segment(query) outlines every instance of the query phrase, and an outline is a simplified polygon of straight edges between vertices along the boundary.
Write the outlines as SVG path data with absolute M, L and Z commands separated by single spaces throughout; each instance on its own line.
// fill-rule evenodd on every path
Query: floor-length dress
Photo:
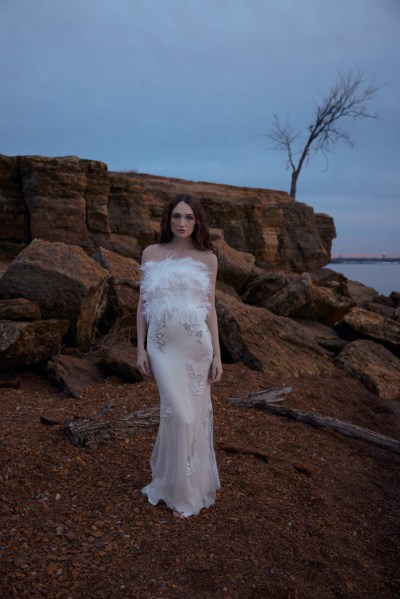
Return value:
M 154 506 L 161 500 L 172 509 L 186 516 L 197 514 L 201 509 L 214 503 L 216 491 L 220 485 L 213 444 L 213 416 L 208 376 L 213 354 L 210 332 L 205 321 L 210 309 L 208 297 L 210 286 L 210 278 L 207 266 L 200 261 L 190 257 L 178 258 L 168 257 L 160 261 L 148 261 L 142 267 L 141 291 L 144 305 L 144 314 L 148 324 L 147 350 L 153 372 L 160 394 L 160 424 L 151 459 L 152 481 L 141 491 Z

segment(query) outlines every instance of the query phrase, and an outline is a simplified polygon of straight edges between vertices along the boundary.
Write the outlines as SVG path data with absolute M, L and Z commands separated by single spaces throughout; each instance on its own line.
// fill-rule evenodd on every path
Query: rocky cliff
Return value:
M 328 264 L 330 257 L 331 242 L 335 235 L 334 221 L 329 215 L 315 214 L 312 208 L 291 198 L 284 192 L 187 181 L 134 173 L 128 174 L 109 172 L 106 165 L 100 161 L 83 160 L 76 157 L 48 158 L 38 156 L 0 157 L 0 242 L 28 243 L 35 238 L 78 245 L 89 251 L 101 246 L 132 258 L 138 258 L 143 246 L 153 241 L 163 206 L 167 200 L 178 193 L 188 193 L 199 198 L 205 206 L 211 226 L 220 229 L 226 242 L 234 249 L 254 255 L 257 267 L 303 271 Z
M 140 379 L 135 363 L 135 317 L 139 293 L 140 267 L 138 261 L 143 247 L 154 240 L 164 204 L 177 193 L 188 193 L 200 199 L 207 211 L 219 257 L 216 303 L 222 354 L 225 362 L 242 362 L 279 380 L 307 375 L 336 377 L 337 367 L 355 377 L 384 400 L 400 400 L 400 294 L 395 292 L 385 299 L 372 289 L 346 281 L 345 276 L 320 267 L 328 263 L 332 239 L 335 235 L 332 218 L 294 200 L 282 192 L 194 182 L 133 173 L 109 173 L 104 163 L 76 158 L 0 157 L 0 372 L 19 366 L 46 362 L 50 377 L 78 398 L 84 386 L 96 383 L 104 370 L 118 373 L 132 382 Z M 81 359 L 82 352 L 86 352 L 90 358 Z

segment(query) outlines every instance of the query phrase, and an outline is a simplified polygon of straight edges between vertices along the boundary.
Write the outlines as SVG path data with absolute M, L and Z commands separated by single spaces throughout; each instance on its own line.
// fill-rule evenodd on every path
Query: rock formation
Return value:
M 80 399 L 84 390 L 88 387 L 100 383 L 104 382 L 105 378 L 100 366 L 95 360 L 67 355 L 59 354 L 52 357 L 47 365 L 47 369 L 50 381 L 67 395 Z
M 27 243 L 32 239 L 29 220 L 29 214 L 24 199 L 21 186 L 22 185 L 20 168 L 19 163 L 19 158 L 13 158 L 0 155 L 0 241 L 7 241 L 19 243 Z
M 39 238 L 45 240 L 63 242 L 89 248 L 96 237 L 107 236 L 110 232 L 108 220 L 108 199 L 109 183 L 106 164 L 99 162 L 84 160 L 74 157 L 62 159 L 44 159 L 40 157 L 21 157 L 17 160 L 19 164 L 21 193 L 29 214 L 30 232 L 31 239 Z
M 41 314 L 39 302 L 30 300 L 23 298 L 12 299 L 0 300 L 0 320 L 17 320 L 21 321 L 28 320 L 37 320 L 41 319 Z
M 372 341 L 363 340 L 359 340 L 348 343 L 335 359 L 335 363 L 344 369 L 358 379 L 370 390 L 386 400 L 400 400 L 400 360 L 391 353 L 391 352 L 381 345 Z
M 119 374 L 124 380 L 131 382 L 139 382 L 143 380 L 143 377 L 136 365 L 137 355 L 136 349 L 128 340 L 111 340 L 111 343 L 107 343 L 107 337 L 106 337 L 103 350 L 100 354 L 100 364 L 108 371 Z
M 136 261 L 128 257 L 122 256 L 104 248 L 98 248 L 92 258 L 104 269 L 110 272 L 108 299 L 108 310 L 104 316 L 103 328 L 110 329 L 117 321 L 120 328 L 127 328 L 131 329 L 130 337 L 136 338 L 136 310 L 139 297 L 140 267 Z
M 319 321 L 329 325 L 335 325 L 356 303 L 346 295 L 344 296 L 330 286 L 316 285 L 308 273 L 303 274 L 275 272 L 266 272 L 248 285 L 246 290 L 242 297 L 245 302 L 265 308 L 281 316 L 289 316 Z
M 52 243 L 36 239 L 17 256 L 0 280 L 0 297 L 5 299 L 12 298 L 24 298 L 38 301 L 44 319 L 55 318 L 70 320 L 70 331 L 71 342 L 75 342 L 80 350 L 88 349 L 92 340 L 94 326 L 105 310 L 107 283 L 110 273 L 102 268 L 79 247 L 58 242 Z
M 46 158 L 38 156 L 10 157 L 0 156 L 0 217 L 4 224 L 0 229 L 0 241 L 26 243 L 35 238 L 77 245 L 89 250 L 100 246 L 137 259 L 143 246 L 153 241 L 163 206 L 167 200 L 178 193 L 188 193 L 198 197 L 206 208 L 211 226 L 222 230 L 226 242 L 237 251 L 253 254 L 257 266 L 303 271 L 328 264 L 331 244 L 335 234 L 333 219 L 327 215 L 316 215 L 311 207 L 293 200 L 287 193 L 270 190 L 244 188 L 137 174 L 108 173 L 105 163 L 75 157 L 57 158 Z
M 135 365 L 136 310 L 139 294 L 140 258 L 143 247 L 154 241 L 164 204 L 177 193 L 188 193 L 199 199 L 206 208 L 214 242 L 219 252 L 219 271 L 216 296 L 223 359 L 232 362 L 242 360 L 251 368 L 263 370 L 272 381 L 288 381 L 291 377 L 323 374 L 334 377 L 337 368 L 344 369 L 384 399 L 398 399 L 400 342 L 400 292 L 393 292 L 388 299 L 368 288 L 326 268 L 335 232 L 332 218 L 292 199 L 284 192 L 187 181 L 134 173 L 110 173 L 104 163 L 72 157 L 58 158 L 0 156 L 0 369 L 48 361 L 49 377 L 78 398 L 86 386 L 101 381 L 108 372 L 116 372 L 131 382 L 142 379 Z M 87 359 L 73 354 L 94 348 L 95 356 Z
M 22 366 L 39 363 L 49 358 L 60 351 L 62 340 L 69 326 L 69 321 L 49 319 L 50 320 L 38 320 L 31 322 L 17 322 L 4 320 L 0 322 L 0 368 L 10 368 L 16 366 Z
M 223 239 L 215 239 L 214 244 L 218 251 L 219 260 L 218 275 L 219 281 L 229 285 L 239 292 L 251 281 L 259 274 L 260 270 L 255 267 L 255 259 L 252 254 L 238 251 L 229 246 Z
M 247 305 L 231 296 L 218 290 L 216 294 L 216 305 L 220 331 L 220 336 L 225 357 L 234 362 L 241 360 L 251 368 L 263 370 L 274 377 L 298 376 L 302 374 L 315 374 L 333 372 L 333 366 L 326 353 L 303 328 L 291 319 L 278 317 L 265 309 Z
M 362 339 L 366 339 L 374 341 L 383 345 L 396 356 L 400 357 L 400 323 L 395 321 L 375 312 L 357 307 L 351 310 L 342 320 L 337 327 L 340 334 L 345 338 L 351 340 Z

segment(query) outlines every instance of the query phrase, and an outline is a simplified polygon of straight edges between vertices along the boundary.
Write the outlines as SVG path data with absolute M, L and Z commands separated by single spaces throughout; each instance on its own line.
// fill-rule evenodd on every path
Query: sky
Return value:
M 359 121 L 343 120 L 341 124 L 351 136 L 354 148 L 338 142 L 327 164 L 322 155 L 315 155 L 299 177 L 297 199 L 334 218 L 337 231 L 333 254 L 376 253 L 400 254 L 400 0 L 201 0 L 34 0 L 0 0 L 0 153 L 7 155 L 77 156 L 106 162 L 110 170 L 129 170 L 192 180 L 289 191 L 291 173 L 285 169 L 285 156 L 273 149 L 267 136 L 275 113 L 304 133 L 312 121 L 317 105 L 342 72 L 361 70 L 366 80 L 383 87 L 367 107 L 380 118 Z

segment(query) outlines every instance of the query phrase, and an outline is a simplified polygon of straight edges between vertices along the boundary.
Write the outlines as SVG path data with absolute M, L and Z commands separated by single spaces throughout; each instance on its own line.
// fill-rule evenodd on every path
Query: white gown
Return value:
M 209 298 L 210 280 L 208 268 L 200 261 L 189 257 L 181 258 L 168 257 L 160 261 L 148 261 L 142 267 L 141 291 L 144 304 L 144 314 L 148 324 L 147 351 L 160 395 L 160 424 L 151 459 L 152 482 L 141 490 L 151 504 L 156 505 L 161 499 L 172 509 L 186 516 L 197 514 L 201 509 L 214 504 L 216 492 L 220 485 L 213 444 L 213 416 L 208 376 L 213 353 L 210 333 L 205 320 L 210 310 Z

